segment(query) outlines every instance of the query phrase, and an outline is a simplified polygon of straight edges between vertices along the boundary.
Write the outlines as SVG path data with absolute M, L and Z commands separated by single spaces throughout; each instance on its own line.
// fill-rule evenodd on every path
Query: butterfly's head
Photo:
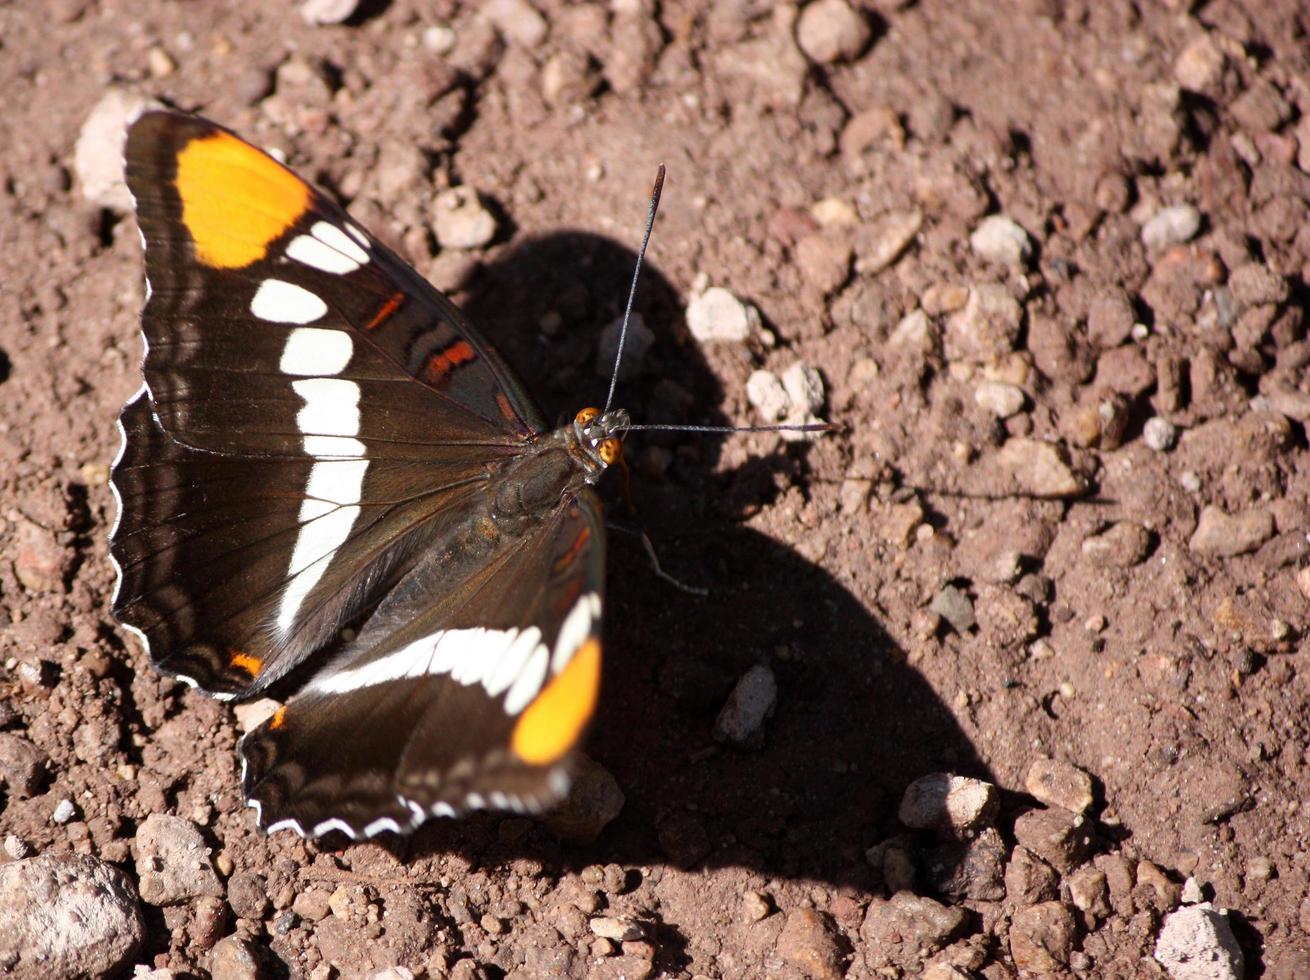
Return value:
M 594 407 L 588 407 L 579 411 L 575 417 L 573 427 L 578 443 L 597 465 L 596 475 L 609 466 L 622 461 L 623 454 L 621 436 L 632 424 L 626 409 L 616 409 L 604 412 Z

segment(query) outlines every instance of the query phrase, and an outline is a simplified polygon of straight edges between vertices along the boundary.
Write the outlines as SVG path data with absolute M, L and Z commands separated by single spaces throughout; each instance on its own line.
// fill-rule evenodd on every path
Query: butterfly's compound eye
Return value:
M 615 463 L 622 457 L 622 445 L 620 439 L 613 437 L 609 437 L 601 441 L 597 446 L 597 452 L 600 459 L 607 466 Z
M 599 417 L 601 413 L 599 409 L 594 407 L 586 407 L 579 411 L 575 417 L 575 422 L 581 425 L 585 426 L 589 424 Z

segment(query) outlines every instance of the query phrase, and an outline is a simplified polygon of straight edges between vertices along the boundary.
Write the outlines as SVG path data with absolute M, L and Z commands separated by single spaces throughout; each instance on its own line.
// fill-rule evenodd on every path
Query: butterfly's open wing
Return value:
M 588 487 L 523 536 L 486 549 L 442 545 L 421 561 L 384 601 L 353 643 L 241 744 L 244 792 L 267 830 L 292 828 L 309 837 L 338 829 L 355 838 L 411 829 L 428 817 L 482 808 L 536 811 L 558 800 L 568 787 L 567 760 L 592 714 L 599 686 L 604 527 L 595 494 Z
M 117 618 L 141 637 L 158 667 L 218 696 L 249 696 L 285 674 L 354 621 L 400 579 L 439 530 L 439 519 L 482 485 L 496 465 L 520 453 L 543 425 L 507 368 L 452 304 L 318 192 L 264 153 L 210 122 L 176 113 L 148 112 L 132 123 L 126 146 L 127 176 L 146 250 L 148 296 L 142 319 L 146 341 L 145 386 L 122 413 L 124 447 L 111 475 L 121 510 L 110 544 L 120 576 L 113 606 Z

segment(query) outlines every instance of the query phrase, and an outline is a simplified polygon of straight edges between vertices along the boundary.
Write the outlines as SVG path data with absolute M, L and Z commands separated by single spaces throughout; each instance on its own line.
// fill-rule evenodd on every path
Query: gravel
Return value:
M 810 60 L 823 65 L 854 60 L 863 52 L 871 37 L 871 29 L 863 14 L 844 0 L 815 0 L 802 8 L 797 25 L 797 40 L 801 49 Z
M 1147 420 L 1143 427 L 1143 440 L 1150 449 L 1156 452 L 1167 452 L 1175 447 L 1177 440 L 1177 427 L 1165 419 L 1157 416 Z
M 1011 955 L 1017 968 L 1038 973 L 1049 973 L 1060 970 L 1068 964 L 1076 934 L 1076 924 L 1072 911 L 1059 901 L 1050 901 L 1016 911 L 1012 920 L 1009 935 Z
M 789 911 L 776 945 L 777 955 L 807 977 L 817 980 L 840 980 L 845 975 L 844 956 L 837 929 L 830 916 L 813 909 L 799 908 Z
M 1031 765 L 1025 778 L 1025 787 L 1030 794 L 1044 804 L 1061 808 L 1075 814 L 1085 813 L 1093 803 L 1093 789 L 1091 776 L 1083 770 L 1071 764 L 1048 758 L 1037 758 Z

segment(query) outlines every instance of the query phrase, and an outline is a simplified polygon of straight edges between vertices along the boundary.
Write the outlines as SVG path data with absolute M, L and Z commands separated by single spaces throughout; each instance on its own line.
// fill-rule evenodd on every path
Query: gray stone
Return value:
M 1233 933 L 1226 910 L 1218 910 L 1209 902 L 1182 908 L 1166 916 L 1154 949 L 1154 958 L 1165 968 L 1172 980 L 1237 980 L 1244 975 L 1244 957 Z
M 972 602 L 966 594 L 955 586 L 947 585 L 939 591 L 930 604 L 929 608 L 948 622 L 957 633 L 965 633 L 974 628 L 977 622 Z
M 138 828 L 134 844 L 136 867 L 142 899 L 149 904 L 159 906 L 178 904 L 202 896 L 223 897 L 224 889 L 210 860 L 210 850 L 196 825 L 184 818 L 153 812 Z
M 126 967 L 139 948 L 144 936 L 144 924 L 135 889 L 127 875 L 111 865 L 89 856 L 49 854 L 0 865 L 0 974 L 18 980 L 50 980 L 55 977 L 98 977 L 114 975 Z
M 767 665 L 757 664 L 749 669 L 740 679 L 725 703 L 714 723 L 713 734 L 716 740 L 741 747 L 757 747 L 762 745 L 764 721 L 772 715 L 777 699 L 777 684 L 773 672 Z

